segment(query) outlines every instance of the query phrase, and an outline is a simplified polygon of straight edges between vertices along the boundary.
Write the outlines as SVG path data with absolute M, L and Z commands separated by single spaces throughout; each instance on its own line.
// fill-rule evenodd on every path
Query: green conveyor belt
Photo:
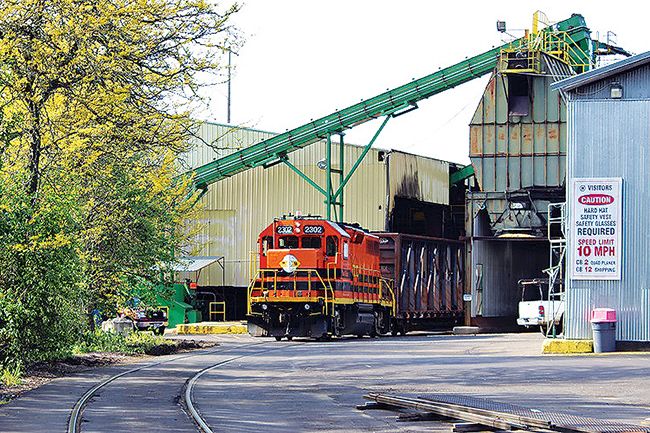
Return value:
M 372 98 L 358 103 L 243 149 L 194 169 L 195 178 L 194 182 L 196 189 L 206 189 L 210 184 L 253 167 L 274 163 L 294 151 L 355 126 L 383 116 L 398 114 L 416 106 L 417 102 L 489 73 L 495 68 L 500 51 L 512 45 L 515 41 L 480 54 L 426 76 L 385 92 Z M 589 30 L 585 24 L 584 18 L 579 14 L 572 17 L 542 31 L 567 31 L 571 36 L 579 52 L 594 53 Z

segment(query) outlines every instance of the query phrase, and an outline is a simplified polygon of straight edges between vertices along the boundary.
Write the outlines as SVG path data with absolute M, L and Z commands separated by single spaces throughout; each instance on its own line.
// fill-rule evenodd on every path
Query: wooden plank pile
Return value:
M 554 432 L 565 433 L 641 433 L 650 431 L 647 427 L 637 426 L 558 413 L 541 413 L 537 414 L 530 410 L 518 407 L 509 412 L 497 403 L 493 405 L 489 404 L 478 407 L 446 401 L 442 398 L 436 400 L 435 396 L 426 396 L 428 398 L 403 396 L 379 393 L 369 393 L 363 397 L 372 402 L 356 407 L 361 410 L 372 409 L 382 409 L 391 410 L 410 409 L 417 412 L 404 413 L 400 414 L 399 421 L 443 420 L 453 422 L 452 432 L 457 433 L 466 433 L 484 431 L 504 431 L 523 430 L 546 433 Z M 502 408 L 498 411 L 490 408 Z M 526 414 L 533 416 L 521 415 Z

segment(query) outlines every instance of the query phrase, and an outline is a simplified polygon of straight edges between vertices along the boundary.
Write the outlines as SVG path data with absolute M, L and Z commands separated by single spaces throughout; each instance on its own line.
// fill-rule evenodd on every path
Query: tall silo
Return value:
M 472 288 L 471 318 L 473 323 L 483 326 L 502 328 L 516 325 L 517 305 L 521 297 L 518 286 L 519 279 L 544 278 L 543 270 L 549 266 L 549 247 L 547 236 L 548 204 L 564 202 L 565 193 L 566 141 L 566 107 L 557 91 L 550 91 L 549 84 L 575 73 L 569 64 L 541 50 L 502 52 L 498 66 L 487 84 L 470 124 L 470 157 L 475 172 L 476 186 L 467 193 L 466 208 L 466 229 L 468 240 L 468 275 Z

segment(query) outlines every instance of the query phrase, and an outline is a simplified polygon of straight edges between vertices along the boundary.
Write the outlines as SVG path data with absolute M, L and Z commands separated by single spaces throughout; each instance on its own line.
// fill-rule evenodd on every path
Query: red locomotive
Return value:
M 288 216 L 276 220 L 259 234 L 259 268 L 250 285 L 248 296 L 248 314 L 249 332 L 254 335 L 270 335 L 277 339 L 299 337 L 325 338 L 347 334 L 360 336 L 382 334 L 390 331 L 395 313 L 395 299 L 390 283 L 380 275 L 380 238 L 354 225 L 333 222 L 317 217 Z

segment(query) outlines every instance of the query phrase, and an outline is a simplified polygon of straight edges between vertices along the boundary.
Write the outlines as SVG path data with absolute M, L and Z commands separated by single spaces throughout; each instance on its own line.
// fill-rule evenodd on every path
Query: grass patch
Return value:
M 73 349 L 73 353 L 78 354 L 94 352 L 107 352 L 120 353 L 128 355 L 147 354 L 160 354 L 161 351 L 171 353 L 176 346 L 175 342 L 164 338 L 161 336 L 155 336 L 148 332 L 133 332 L 125 336 L 113 333 L 108 333 L 101 331 L 84 333 L 78 344 Z
M 0 376 L 0 384 L 9 387 L 17 386 L 21 384 L 22 369 L 19 367 L 12 368 L 5 368 L 1 371 Z

